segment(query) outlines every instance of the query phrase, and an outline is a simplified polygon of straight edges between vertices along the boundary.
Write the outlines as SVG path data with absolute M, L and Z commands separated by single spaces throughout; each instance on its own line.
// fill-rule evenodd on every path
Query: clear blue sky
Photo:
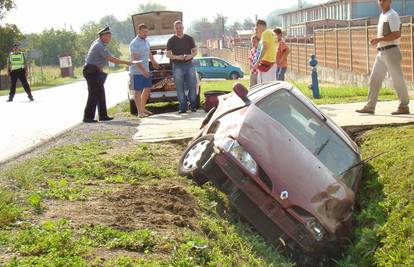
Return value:
M 80 26 L 90 21 L 97 21 L 103 16 L 112 14 L 120 20 L 124 20 L 128 16 L 135 12 L 140 4 L 147 1 L 120 0 L 29 0 L 15 0 L 17 8 L 9 13 L 2 23 L 12 23 L 17 25 L 23 33 L 40 32 L 46 28 L 65 28 L 69 29 L 71 25 L 74 30 L 78 30 Z M 217 12 L 228 17 L 230 22 L 235 20 L 242 21 L 249 16 L 253 20 L 256 13 L 259 18 L 265 18 L 270 12 L 280 8 L 284 8 L 297 4 L 296 0 L 263 0 L 257 1 L 252 4 L 248 1 L 232 0 L 211 0 L 203 1 L 195 0 L 191 1 L 187 0 L 159 0 L 151 2 L 159 3 L 166 6 L 169 10 L 182 11 L 184 15 L 184 25 L 189 26 L 190 22 L 201 17 L 213 18 Z M 326 0 L 309 0 L 306 2 L 318 3 L 328 1 Z

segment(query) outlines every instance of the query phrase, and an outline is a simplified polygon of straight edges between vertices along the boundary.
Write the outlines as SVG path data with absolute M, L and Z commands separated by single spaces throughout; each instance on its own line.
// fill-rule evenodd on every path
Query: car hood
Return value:
M 341 222 L 348 219 L 351 214 L 354 198 L 354 192 L 341 182 L 335 178 L 333 174 L 282 125 L 263 112 L 253 104 L 238 114 L 242 116 L 241 127 L 231 127 L 237 130 L 238 134 L 231 133 L 238 141 L 253 157 L 272 182 L 273 186 L 270 190 L 258 179 L 258 184 L 265 190 L 270 191 L 271 195 L 286 209 L 304 210 L 319 220 L 331 233 L 335 233 Z M 280 193 L 288 191 L 288 199 L 282 199 Z M 229 123 L 235 123 L 233 118 Z M 221 124 L 220 128 L 227 127 Z M 223 120 L 224 125 L 228 120 Z

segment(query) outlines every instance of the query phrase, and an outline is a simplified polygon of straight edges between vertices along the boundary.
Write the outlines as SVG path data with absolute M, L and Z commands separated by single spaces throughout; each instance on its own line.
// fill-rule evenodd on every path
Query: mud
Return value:
M 158 231 L 169 231 L 176 227 L 185 227 L 191 229 L 195 229 L 196 225 L 195 217 L 198 209 L 192 196 L 180 185 L 159 185 L 155 186 L 126 186 L 112 193 L 100 196 L 95 199 L 87 201 L 78 201 L 72 202 L 60 200 L 47 200 L 44 205 L 48 207 L 40 219 L 42 221 L 63 218 L 70 220 L 74 226 L 85 226 L 104 225 L 123 230 L 127 230 L 142 229 L 146 228 Z

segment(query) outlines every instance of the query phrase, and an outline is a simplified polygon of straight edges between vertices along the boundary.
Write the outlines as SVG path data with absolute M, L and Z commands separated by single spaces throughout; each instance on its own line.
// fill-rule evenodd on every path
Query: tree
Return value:
M 163 11 L 167 10 L 167 7 L 161 4 L 152 2 L 149 2 L 139 5 L 139 9 L 138 7 L 137 13 L 141 13 L 155 11 Z
M 246 30 L 250 30 L 254 28 L 255 27 L 255 23 L 253 22 L 251 18 L 246 18 L 243 23 L 243 29 Z
M 14 42 L 17 41 L 23 40 L 24 37 L 16 25 L 12 24 L 6 24 L 4 27 L 0 25 L 0 55 L 6 55 L 0 57 L 0 70 L 2 70 L 6 65 L 7 61 L 7 57 Z
M 188 30 L 188 32 L 195 40 L 199 42 L 204 43 L 209 39 L 215 37 L 214 32 L 214 28 L 212 23 L 208 21 L 208 19 L 204 17 L 200 18 L 202 19 L 195 20 L 192 22 Z
M 0 20 L 4 18 L 6 12 L 11 10 L 11 9 L 15 7 L 15 4 L 13 0 L 0 0 Z

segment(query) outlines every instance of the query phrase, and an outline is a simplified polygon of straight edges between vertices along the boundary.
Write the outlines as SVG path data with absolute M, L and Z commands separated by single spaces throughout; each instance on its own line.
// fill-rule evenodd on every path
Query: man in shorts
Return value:
M 138 27 L 138 34 L 131 42 L 129 46 L 130 51 L 131 59 L 135 64 L 131 65 L 129 69 L 133 84 L 135 105 L 136 105 L 138 112 L 138 116 L 142 118 L 152 114 L 152 113 L 145 108 L 149 96 L 152 83 L 150 75 L 149 64 L 149 60 L 150 60 L 154 68 L 159 68 L 158 64 L 155 60 L 150 50 L 150 44 L 146 39 L 149 33 L 148 27 L 144 24 L 140 24 Z

